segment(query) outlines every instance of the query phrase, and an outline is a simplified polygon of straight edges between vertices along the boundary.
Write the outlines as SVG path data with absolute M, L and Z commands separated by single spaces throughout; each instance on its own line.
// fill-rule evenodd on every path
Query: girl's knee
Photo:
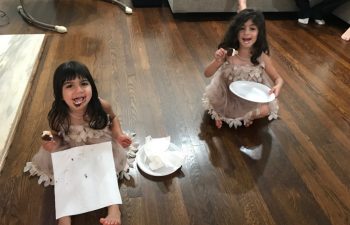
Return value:
M 265 104 L 261 105 L 259 109 L 260 109 L 260 112 L 258 116 L 257 114 L 257 118 L 262 118 L 268 116 L 270 113 L 270 109 L 268 105 L 269 104 Z

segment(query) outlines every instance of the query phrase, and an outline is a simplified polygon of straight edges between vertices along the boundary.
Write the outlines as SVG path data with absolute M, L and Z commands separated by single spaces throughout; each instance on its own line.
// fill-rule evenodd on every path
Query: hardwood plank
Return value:
M 18 15 L 16 9 L 18 3 L 8 0 L 0 1 L 0 8 L 6 11 L 11 19 L 10 24 L 0 28 L 0 34 L 33 33 L 46 33 L 47 40 L 26 102 L 4 167 L 0 177 L 0 224 L 55 224 L 53 187 L 47 188 L 37 185 L 36 179 L 22 173 L 23 167 L 37 151 L 40 145 L 39 133 L 48 127 L 46 116 L 53 100 L 51 84 L 53 71 L 63 61 L 75 59 L 86 63 L 96 80 L 100 96 L 111 102 L 121 121 L 123 128 L 137 132 L 136 140 L 143 144 L 146 136 L 151 135 L 155 137 L 170 135 L 173 142 L 183 149 L 187 157 L 180 171 L 165 177 L 150 177 L 135 167 L 130 170 L 131 180 L 119 183 L 122 199 L 122 224 L 130 225 L 197 224 L 255 224 L 299 224 L 312 225 L 349 224 L 349 198 L 350 170 L 348 166 L 350 131 L 349 117 L 350 113 L 349 96 L 350 44 L 340 40 L 340 34 L 349 26 L 333 20 L 324 26 L 299 26 L 294 19 L 267 19 L 268 36 L 272 57 L 285 82 L 280 98 L 280 119 L 270 122 L 264 119 L 257 121 L 249 128 L 232 129 L 225 126 L 219 130 L 204 110 L 201 101 L 205 86 L 211 81 L 203 75 L 204 68 L 210 61 L 228 25 L 228 20 L 183 19 L 174 17 L 167 6 L 152 8 L 134 8 L 133 15 L 126 15 L 119 8 L 102 1 L 66 0 L 25 2 L 33 15 L 46 21 L 68 26 L 68 33 L 63 35 L 41 30 L 25 23 Z M 106 208 L 73 217 L 73 224 L 97 224 L 99 218 L 106 214 Z M 262 160 L 254 161 L 239 151 L 241 145 L 250 147 L 262 144 L 263 148 Z

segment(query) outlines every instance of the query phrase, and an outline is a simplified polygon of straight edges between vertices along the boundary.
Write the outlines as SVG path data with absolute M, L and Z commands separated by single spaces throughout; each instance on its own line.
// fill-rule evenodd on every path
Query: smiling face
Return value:
M 251 19 L 248 20 L 248 21 L 244 23 L 244 24 L 240 29 L 238 35 L 238 39 L 240 46 L 241 47 L 246 48 L 250 48 L 253 46 L 257 39 L 258 35 L 258 27 L 253 23 Z
M 76 78 L 72 80 L 68 80 L 64 82 L 62 89 L 62 96 L 64 101 L 68 106 L 71 112 L 72 111 L 85 111 L 87 108 L 88 104 L 92 97 L 92 90 L 90 82 L 85 78 L 78 76 L 76 76 Z

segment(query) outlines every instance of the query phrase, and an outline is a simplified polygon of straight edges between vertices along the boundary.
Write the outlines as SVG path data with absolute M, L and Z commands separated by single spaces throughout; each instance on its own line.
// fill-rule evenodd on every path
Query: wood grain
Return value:
M 37 151 L 40 145 L 40 132 L 48 127 L 46 117 L 52 102 L 52 74 L 56 67 L 64 61 L 75 59 L 86 63 L 96 80 L 100 96 L 111 102 L 121 121 L 123 128 L 137 132 L 137 140 L 142 144 L 147 134 L 156 137 L 170 135 L 173 142 L 186 152 L 187 158 L 180 171 L 166 177 L 156 178 L 146 175 L 136 167 L 130 170 L 131 180 L 119 183 L 123 202 L 122 209 L 122 225 L 175 225 L 179 224 L 208 225 L 258 225 L 345 225 L 350 224 L 350 168 L 347 161 L 350 156 L 350 43 L 341 40 L 340 36 L 348 26 L 335 20 L 327 22 L 326 26 L 317 26 L 311 23 L 307 26 L 299 26 L 295 19 L 267 19 L 267 33 L 274 64 L 285 81 L 279 100 L 280 106 L 280 119 L 270 122 L 264 119 L 254 122 L 253 127 L 233 129 L 226 126 L 219 130 L 202 107 L 201 101 L 205 86 L 211 81 L 203 76 L 204 67 L 212 60 L 216 48 L 229 23 L 228 19 L 216 20 L 197 19 L 175 18 L 166 5 L 158 8 L 134 8 L 133 15 L 126 15 L 119 8 L 105 2 L 88 0 L 32 1 L 25 2 L 33 16 L 68 27 L 68 33 L 63 35 L 41 30 L 25 23 L 16 12 L 17 2 L 8 0 L 0 2 L 0 8 L 6 12 L 11 19 L 9 25 L 1 27 L 0 34 L 45 33 L 47 38 L 30 91 L 0 178 L 0 224 L 12 225 L 33 224 L 45 225 L 56 224 L 55 219 L 53 188 L 47 188 L 37 185 L 37 180 L 22 173 L 23 167 Z M 98 219 L 106 214 L 106 208 L 73 217 L 73 224 L 98 224 Z M 262 160 L 255 161 L 238 151 L 242 145 L 249 147 L 263 145 Z

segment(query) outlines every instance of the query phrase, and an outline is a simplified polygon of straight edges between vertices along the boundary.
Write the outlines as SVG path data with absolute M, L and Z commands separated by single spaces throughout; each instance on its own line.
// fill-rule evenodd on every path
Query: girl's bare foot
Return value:
M 350 40 L 350 26 L 341 37 L 343 40 L 348 41 Z
M 248 127 L 252 125 L 253 124 L 253 120 L 265 117 L 269 115 L 270 110 L 268 104 L 261 104 L 260 107 L 254 110 L 249 112 L 244 116 L 244 120 L 243 120 L 245 128 L 246 127 Z
M 101 218 L 100 221 L 101 224 L 106 225 L 121 225 L 121 214 L 118 205 L 112 205 L 108 207 L 108 214 L 105 218 Z
M 70 216 L 66 216 L 66 217 L 59 218 L 58 221 L 58 225 L 71 225 L 71 217 Z
M 246 120 L 248 121 L 244 121 L 244 126 L 247 127 L 248 127 L 253 124 L 253 120 Z
M 216 127 L 220 129 L 222 126 L 222 120 L 216 119 L 215 122 Z

